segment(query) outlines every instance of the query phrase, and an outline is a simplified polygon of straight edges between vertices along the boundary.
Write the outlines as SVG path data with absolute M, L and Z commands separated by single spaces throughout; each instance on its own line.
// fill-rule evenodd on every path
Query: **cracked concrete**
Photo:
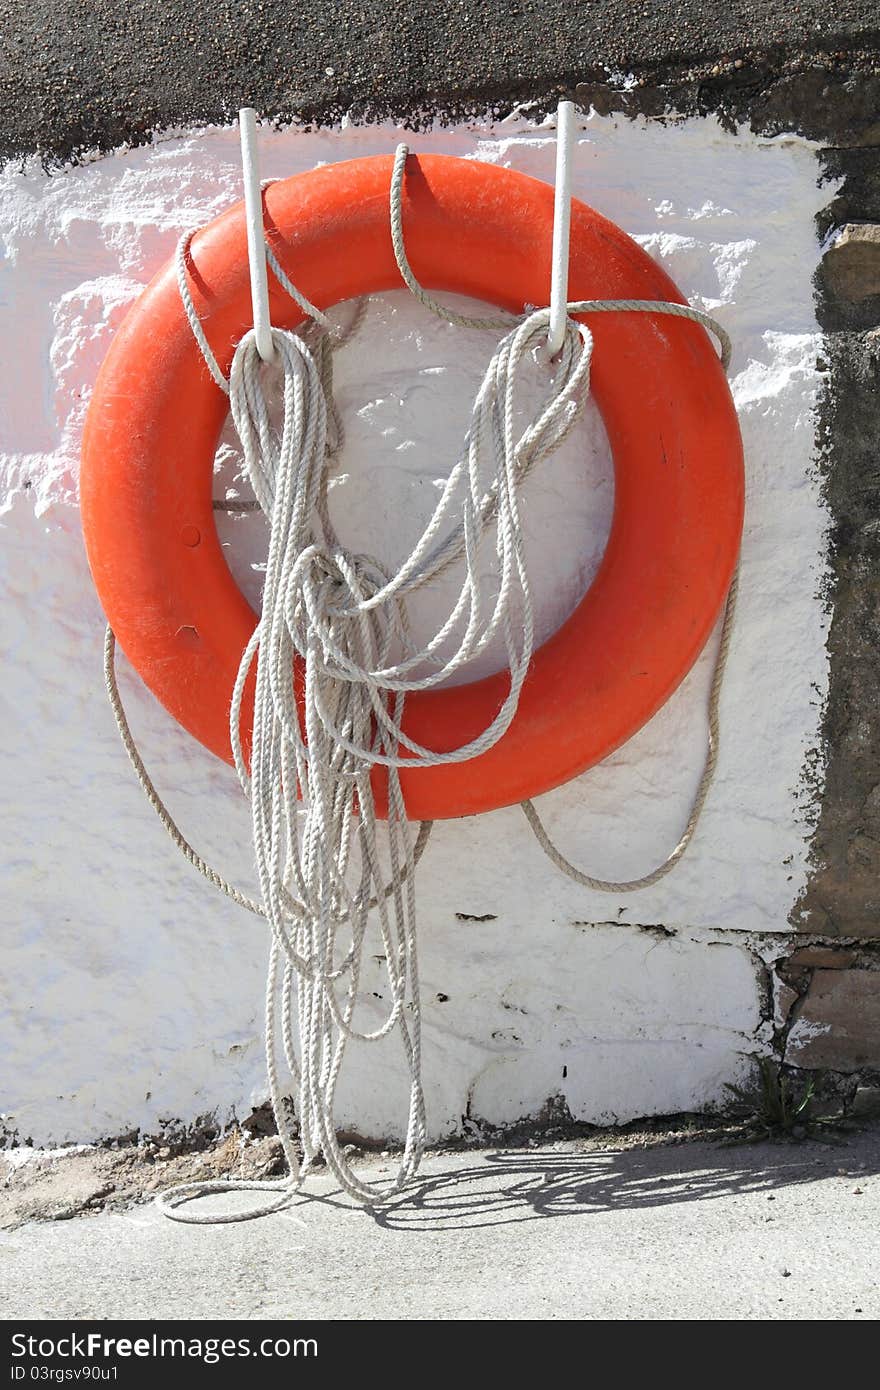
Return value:
M 8 1276 L 0 1288 L 0 1316 L 7 1318 L 163 1318 L 456 1320 L 860 1320 L 880 1317 L 880 1273 L 876 1235 L 880 1212 L 880 1131 L 839 1134 L 834 1143 L 721 1144 L 692 1136 L 689 1142 L 663 1142 L 655 1135 L 558 1141 L 550 1145 L 429 1154 L 419 1178 L 403 1197 L 374 1213 L 353 1210 L 325 1175 L 309 1180 L 310 1192 L 283 1213 L 245 1224 L 195 1228 L 171 1223 L 154 1207 L 99 1195 L 80 1172 L 80 1196 L 107 1207 L 100 1213 L 15 1226 L 0 1235 L 0 1261 Z M 209 1199 L 214 1211 L 252 1203 L 253 1193 Z M 381 1181 L 392 1165 L 380 1154 L 366 1161 L 371 1180 Z M 161 1170 L 163 1184 L 177 1174 L 170 1164 Z

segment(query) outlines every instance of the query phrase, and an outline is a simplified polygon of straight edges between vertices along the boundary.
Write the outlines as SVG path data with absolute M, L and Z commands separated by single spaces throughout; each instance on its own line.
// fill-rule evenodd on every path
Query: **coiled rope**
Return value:
M 227 383 L 206 339 L 188 289 L 188 237 L 179 242 L 176 261 L 182 304 L 210 373 L 228 396 L 248 478 L 271 530 L 261 617 L 242 659 L 231 702 L 230 735 L 236 770 L 250 800 L 260 903 L 238 890 L 196 853 L 171 817 L 147 772 L 125 716 L 115 675 L 115 637 L 107 628 L 104 678 L 122 741 L 150 803 L 182 854 L 217 888 L 270 923 L 271 943 L 266 1002 L 266 1052 L 270 1097 L 290 1176 L 277 1182 L 224 1180 L 182 1184 L 157 1199 L 168 1216 L 195 1224 L 243 1220 L 285 1207 L 321 1154 L 343 1190 L 358 1202 L 373 1206 L 395 1196 L 416 1171 L 425 1144 L 416 930 L 415 868 L 430 835 L 430 823 L 409 826 L 398 771 L 455 762 L 481 755 L 504 735 L 515 715 L 534 645 L 532 599 L 524 559 L 518 488 L 534 465 L 557 449 L 581 415 L 588 395 L 593 336 L 570 316 L 545 401 L 521 435 L 513 424 L 518 380 L 546 342 L 550 309 L 538 309 L 521 318 L 472 318 L 450 312 L 422 289 L 409 266 L 403 238 L 401 194 L 408 148 L 398 147 L 390 188 L 390 226 L 402 280 L 430 311 L 460 326 L 504 331 L 476 395 L 464 445 L 426 528 L 397 572 L 339 544 L 327 507 L 328 465 L 342 438 L 332 392 L 332 342 L 326 319 L 292 285 L 269 248 L 269 264 L 277 278 L 317 323 L 306 335 L 272 329 L 275 363 L 283 378 L 283 419 L 279 433 L 271 424 L 253 330 L 239 341 Z M 337 1085 L 348 1041 L 378 1042 L 396 1030 L 401 1038 L 410 1085 L 406 1142 L 396 1177 L 382 1188 L 360 1179 L 337 1140 L 333 1119 Z M 441 754 L 414 742 L 403 730 L 406 695 L 443 684 L 501 635 L 509 674 L 509 691 L 495 717 L 476 739 Z M 685 832 L 666 861 L 646 877 L 621 884 L 594 878 L 573 867 L 552 845 L 530 801 L 522 808 L 543 849 L 564 872 L 592 888 L 626 892 L 652 884 L 675 865 L 692 837 L 714 772 L 718 743 L 718 700 L 733 618 L 735 582 L 728 597 L 711 693 L 707 761 Z M 410 595 L 461 559 L 464 577 L 446 618 L 424 646 L 414 642 L 406 619 Z M 391 1000 L 387 1015 L 372 1028 L 355 1025 L 364 943 L 371 920 L 380 934 Z M 671 314 L 698 322 L 717 335 L 726 367 L 730 340 L 715 320 L 684 305 L 638 301 L 574 301 L 568 313 L 624 311 Z M 267 1205 L 216 1217 L 177 1209 L 197 1196 L 251 1188 L 280 1195 Z M 278 1070 L 276 1040 L 279 1022 L 284 1058 L 297 1091 L 300 1157 Z M 251 767 L 241 745 L 241 700 L 256 665 Z M 487 544 L 494 550 L 500 583 L 493 600 L 481 593 L 479 563 Z M 378 766 L 387 770 L 387 813 L 381 835 L 370 773 Z M 294 658 L 304 674 L 301 721 L 294 689 Z

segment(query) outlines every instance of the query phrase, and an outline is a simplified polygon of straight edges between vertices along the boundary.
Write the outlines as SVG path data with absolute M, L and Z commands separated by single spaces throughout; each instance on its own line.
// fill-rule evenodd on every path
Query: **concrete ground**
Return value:
M 577 1320 L 869 1319 L 880 1314 L 880 1129 L 818 1143 L 725 1145 L 699 1142 L 585 1149 L 577 1140 L 524 1149 L 431 1154 L 409 1195 L 377 1216 L 349 1208 L 326 1177 L 311 1182 L 312 1195 L 282 1214 L 243 1224 L 204 1227 L 173 1224 L 152 1204 L 54 1222 L 29 1222 L 0 1234 L 0 1316 L 6 1319 L 123 1318 Z M 252 1200 L 238 1194 L 207 1200 L 225 1207 Z M 390 1170 L 390 1159 L 370 1159 L 373 1177 Z

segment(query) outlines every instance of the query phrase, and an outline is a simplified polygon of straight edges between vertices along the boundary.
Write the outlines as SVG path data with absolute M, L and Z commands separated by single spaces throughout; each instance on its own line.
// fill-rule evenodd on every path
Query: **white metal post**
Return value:
M 548 339 L 548 351 L 551 359 L 560 351 L 564 340 L 568 295 L 572 171 L 575 139 L 575 105 L 570 101 L 560 101 L 557 110 L 557 137 L 550 312 Z
M 262 194 L 258 156 L 256 112 L 251 107 L 239 110 L 241 148 L 244 182 L 248 250 L 253 318 L 257 349 L 262 360 L 268 362 L 275 357 L 269 310 L 268 281 L 262 210 Z

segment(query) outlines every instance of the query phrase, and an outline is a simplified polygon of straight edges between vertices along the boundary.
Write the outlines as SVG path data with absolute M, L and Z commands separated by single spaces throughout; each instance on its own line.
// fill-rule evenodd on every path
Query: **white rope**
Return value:
M 261 620 L 243 660 L 233 696 L 230 728 L 238 773 L 251 798 L 255 847 L 262 897 L 289 985 L 296 978 L 299 1052 L 288 1045 L 288 1061 L 298 1080 L 300 1133 L 307 1167 L 320 1150 L 343 1189 L 362 1203 L 386 1200 L 413 1175 L 426 1140 L 420 1069 L 420 1023 L 416 947 L 413 847 L 398 771 L 447 764 L 480 755 L 504 735 L 513 718 L 533 650 L 532 604 L 524 562 L 517 485 L 526 467 L 567 433 L 586 396 L 591 342 L 588 330 L 571 328 L 552 399 L 519 439 L 513 426 L 516 385 L 530 350 L 546 336 L 547 312 L 539 311 L 504 339 L 494 355 L 477 398 L 464 450 L 419 541 L 396 573 L 339 546 L 326 506 L 326 403 L 315 361 L 301 338 L 276 330 L 273 336 L 285 383 L 285 418 L 279 441 L 270 429 L 253 337 L 248 334 L 236 351 L 230 382 L 230 400 L 250 479 L 271 527 Z M 337 1143 L 333 1122 L 335 1089 L 349 1037 L 373 1042 L 398 1029 L 411 1082 L 404 1154 L 395 1180 L 382 1191 L 358 1178 Z M 406 695 L 439 685 L 486 648 L 498 633 L 503 638 L 510 675 L 509 690 L 494 718 L 477 738 L 440 753 L 415 742 L 403 729 Z M 388 806 L 384 826 L 390 875 L 400 889 L 377 904 L 376 917 L 389 977 L 390 1009 L 383 1023 L 367 1032 L 354 1024 L 369 902 L 385 879 L 370 773 L 377 764 L 387 768 Z M 422 648 L 413 643 L 405 616 L 407 597 L 463 552 L 465 577 L 446 621 Z M 251 769 L 246 768 L 239 734 L 242 693 L 258 651 Z M 487 603 L 478 581 L 483 546 L 491 537 L 499 570 L 498 594 Z M 294 692 L 294 660 L 304 664 L 304 725 L 301 729 Z M 302 789 L 301 814 L 290 789 Z
M 225 394 L 229 395 L 229 385 L 209 344 L 193 301 L 189 286 L 187 259 L 191 256 L 190 247 L 193 233 L 186 233 L 178 241 L 175 252 L 175 266 L 178 289 L 189 324 L 206 365 L 215 383 Z
M 414 871 L 431 829 L 428 823 L 411 832 L 400 784 L 400 770 L 454 763 L 482 754 L 503 736 L 514 718 L 535 643 L 531 594 L 524 561 L 518 487 L 534 464 L 558 448 L 583 411 L 589 387 L 592 336 L 587 326 L 566 316 L 562 345 L 544 404 L 521 435 L 514 428 L 514 407 L 520 374 L 546 349 L 551 310 L 541 308 L 521 318 L 473 319 L 447 310 L 422 289 L 407 262 L 402 229 L 402 188 L 407 149 L 397 150 L 389 200 L 392 241 L 403 280 L 426 307 L 451 322 L 481 328 L 505 328 L 476 396 L 462 451 L 423 533 L 396 572 L 339 544 L 326 506 L 328 461 L 338 446 L 332 387 L 332 348 L 325 319 L 305 336 L 272 328 L 272 366 L 264 369 L 254 329 L 237 345 L 228 384 L 208 344 L 187 285 L 188 238 L 177 246 L 178 284 L 190 326 L 216 383 L 228 393 L 249 479 L 271 529 L 261 617 L 242 659 L 231 702 L 230 735 L 237 772 L 251 803 L 260 903 L 233 887 L 197 854 L 175 824 L 144 767 L 121 704 L 114 668 L 115 639 L 108 628 L 104 673 L 117 724 L 143 789 L 175 844 L 208 880 L 242 906 L 268 919 L 272 940 L 266 999 L 266 1055 L 271 1101 L 291 1176 L 280 1182 L 209 1181 L 171 1188 L 158 1199 L 168 1216 L 197 1224 L 243 1220 L 287 1205 L 321 1154 L 344 1191 L 370 1206 L 393 1197 L 415 1172 L 425 1143 Z M 378 1042 L 397 1031 L 410 1083 L 406 1142 L 396 1178 L 378 1188 L 359 1177 L 339 1145 L 333 1119 L 338 1078 L 349 1041 Z M 406 696 L 444 683 L 501 636 L 509 673 L 508 694 L 484 731 L 459 747 L 439 753 L 416 742 L 404 730 Z M 717 701 L 733 616 L 734 588 L 728 600 L 710 705 L 710 754 L 686 832 L 666 863 L 644 879 L 618 885 L 584 875 L 554 850 L 530 801 L 522 807 L 543 848 L 564 871 L 590 887 L 619 891 L 645 886 L 672 868 L 694 833 L 717 757 Z M 410 595 L 461 558 L 464 577 L 446 618 L 423 646 L 414 643 L 406 616 Z M 356 1020 L 363 953 L 371 923 L 378 932 L 388 977 L 386 1017 L 367 1026 Z M 717 334 L 726 361 L 730 342 L 715 321 L 688 306 L 640 301 L 579 301 L 568 305 L 570 313 L 621 311 L 672 314 L 694 320 Z M 198 1195 L 253 1188 L 281 1194 L 270 1205 L 216 1217 L 177 1210 Z M 279 1025 L 284 1058 L 297 1093 L 300 1157 L 279 1074 L 276 1041 Z M 256 663 L 251 767 L 241 744 L 241 702 Z M 283 421 L 279 434 L 271 424 L 264 388 L 266 370 L 282 373 Z M 478 579 L 485 546 L 495 552 L 499 579 L 496 597 L 487 600 Z M 384 822 L 377 817 L 371 773 L 385 768 L 388 807 Z M 311 308 L 268 253 L 269 267 L 303 307 Z M 304 675 L 300 709 L 294 689 L 295 663 Z
M 359 1202 L 374 1203 L 395 1195 L 416 1169 L 425 1141 L 415 920 L 414 868 L 418 844 L 408 825 L 398 771 L 462 761 L 488 750 L 510 727 L 533 652 L 532 603 L 524 561 L 517 486 L 536 461 L 557 447 L 582 412 L 588 390 L 592 339 L 587 327 L 570 322 L 547 400 L 522 435 L 514 427 L 517 381 L 546 337 L 550 311 L 541 309 L 515 324 L 495 350 L 476 398 L 465 445 L 422 535 L 396 573 L 339 545 L 327 511 L 328 405 L 333 387 L 320 363 L 327 358 L 325 333 L 312 346 L 296 334 L 272 329 L 273 359 L 283 376 L 284 419 L 279 436 L 271 426 L 255 332 L 247 333 L 236 349 L 227 390 L 248 476 L 271 529 L 261 620 L 244 655 L 231 703 L 230 732 L 238 774 L 251 800 L 261 906 L 232 889 L 230 896 L 267 916 L 274 938 L 267 1012 L 267 1057 L 271 1098 L 292 1178 L 277 1209 L 321 1153 L 343 1189 Z M 339 1146 L 333 1122 L 335 1092 L 348 1040 L 378 1041 L 397 1030 L 410 1080 L 406 1144 L 397 1177 L 381 1189 L 360 1179 Z M 486 649 L 498 635 L 502 638 L 510 674 L 508 694 L 486 729 L 458 748 L 439 753 L 415 742 L 403 729 L 406 694 L 438 686 Z M 460 557 L 465 576 L 447 617 L 424 647 L 413 643 L 405 614 L 409 596 Z M 361 961 L 372 906 L 388 973 L 389 1008 L 385 1018 L 369 1029 L 356 1024 Z M 278 1076 L 274 1042 L 279 1012 L 286 1062 L 296 1084 L 303 1163 L 299 1162 Z M 251 765 L 247 768 L 240 737 L 242 693 L 256 659 L 256 688 Z M 370 777 L 376 765 L 386 768 L 388 801 L 383 850 Z M 493 547 L 499 574 L 498 595 L 487 601 L 478 579 L 485 546 Z M 152 802 L 178 845 L 186 845 L 152 788 L 128 735 L 126 746 Z M 202 1221 L 175 1208 L 209 1189 L 190 1184 L 163 1196 L 164 1209 L 178 1219 Z M 294 693 L 294 658 L 305 672 L 303 728 Z M 186 856 L 225 892 L 232 888 L 192 852 Z M 204 337 L 188 296 L 181 295 L 199 345 Z M 292 991 L 297 998 L 297 1029 L 292 1029 Z
M 724 608 L 720 635 L 708 700 L 708 734 L 706 758 L 684 830 L 670 854 L 652 870 L 635 879 L 623 881 L 607 880 L 593 876 L 573 865 L 552 842 L 531 800 L 522 801 L 521 808 L 541 847 L 558 869 L 581 885 L 596 891 L 620 893 L 638 891 L 653 885 L 669 873 L 685 853 L 695 833 L 715 774 L 720 744 L 720 726 L 719 703 L 734 621 L 738 586 L 738 567 L 729 588 Z
M 150 777 L 138 748 L 125 711 L 115 669 L 117 640 L 109 624 L 105 632 L 104 655 L 104 672 L 105 686 L 121 740 L 146 798 L 172 841 L 184 857 L 208 882 L 238 905 L 261 917 L 267 917 L 263 905 L 229 882 L 198 853 L 178 826 Z M 426 847 L 433 822 L 420 822 L 413 854 L 414 864 L 418 864 Z M 388 898 L 394 890 L 394 885 L 388 882 L 383 889 L 383 895 Z M 375 907 L 375 900 L 371 899 L 370 907 Z
M 423 288 L 412 271 L 406 252 L 403 231 L 403 187 L 409 147 L 402 143 L 396 149 L 390 188 L 390 223 L 393 249 L 400 274 L 411 293 L 428 311 L 456 326 L 492 331 L 509 331 L 523 316 L 507 314 L 484 318 L 460 314 L 438 301 Z M 731 339 L 722 325 L 707 313 L 673 301 L 616 299 L 570 301 L 567 306 L 569 316 L 589 313 L 630 312 L 683 318 L 699 324 L 718 339 L 723 369 L 728 369 L 732 351 Z
M 738 565 L 726 597 L 719 641 L 708 700 L 708 734 L 706 758 L 684 830 L 668 857 L 645 875 L 626 881 L 614 881 L 593 876 L 573 865 L 552 842 L 531 799 L 520 805 L 542 849 L 561 872 L 588 889 L 609 892 L 633 892 L 649 887 L 669 873 L 688 848 L 695 834 L 716 769 L 720 740 L 719 704 L 735 615 L 738 580 Z M 455 325 L 479 328 L 494 328 L 509 321 L 463 317 L 426 293 L 420 286 L 408 262 L 402 229 L 402 192 L 408 149 L 403 143 L 397 147 L 392 175 L 390 217 L 394 254 L 403 280 L 428 311 Z M 567 314 L 626 312 L 684 318 L 698 324 L 717 338 L 722 366 L 727 373 L 732 355 L 732 342 L 722 324 L 704 312 L 672 301 L 621 300 L 580 300 L 567 303 Z M 568 237 L 554 235 L 553 285 L 558 289 L 567 279 Z M 557 216 L 560 198 L 570 210 L 570 170 L 567 166 L 569 154 L 562 154 L 557 172 L 558 183 Z M 570 126 L 564 133 L 564 144 L 570 144 L 573 137 Z M 547 343 L 547 355 L 552 355 L 553 339 Z M 550 316 L 552 325 L 554 311 L 551 303 Z

